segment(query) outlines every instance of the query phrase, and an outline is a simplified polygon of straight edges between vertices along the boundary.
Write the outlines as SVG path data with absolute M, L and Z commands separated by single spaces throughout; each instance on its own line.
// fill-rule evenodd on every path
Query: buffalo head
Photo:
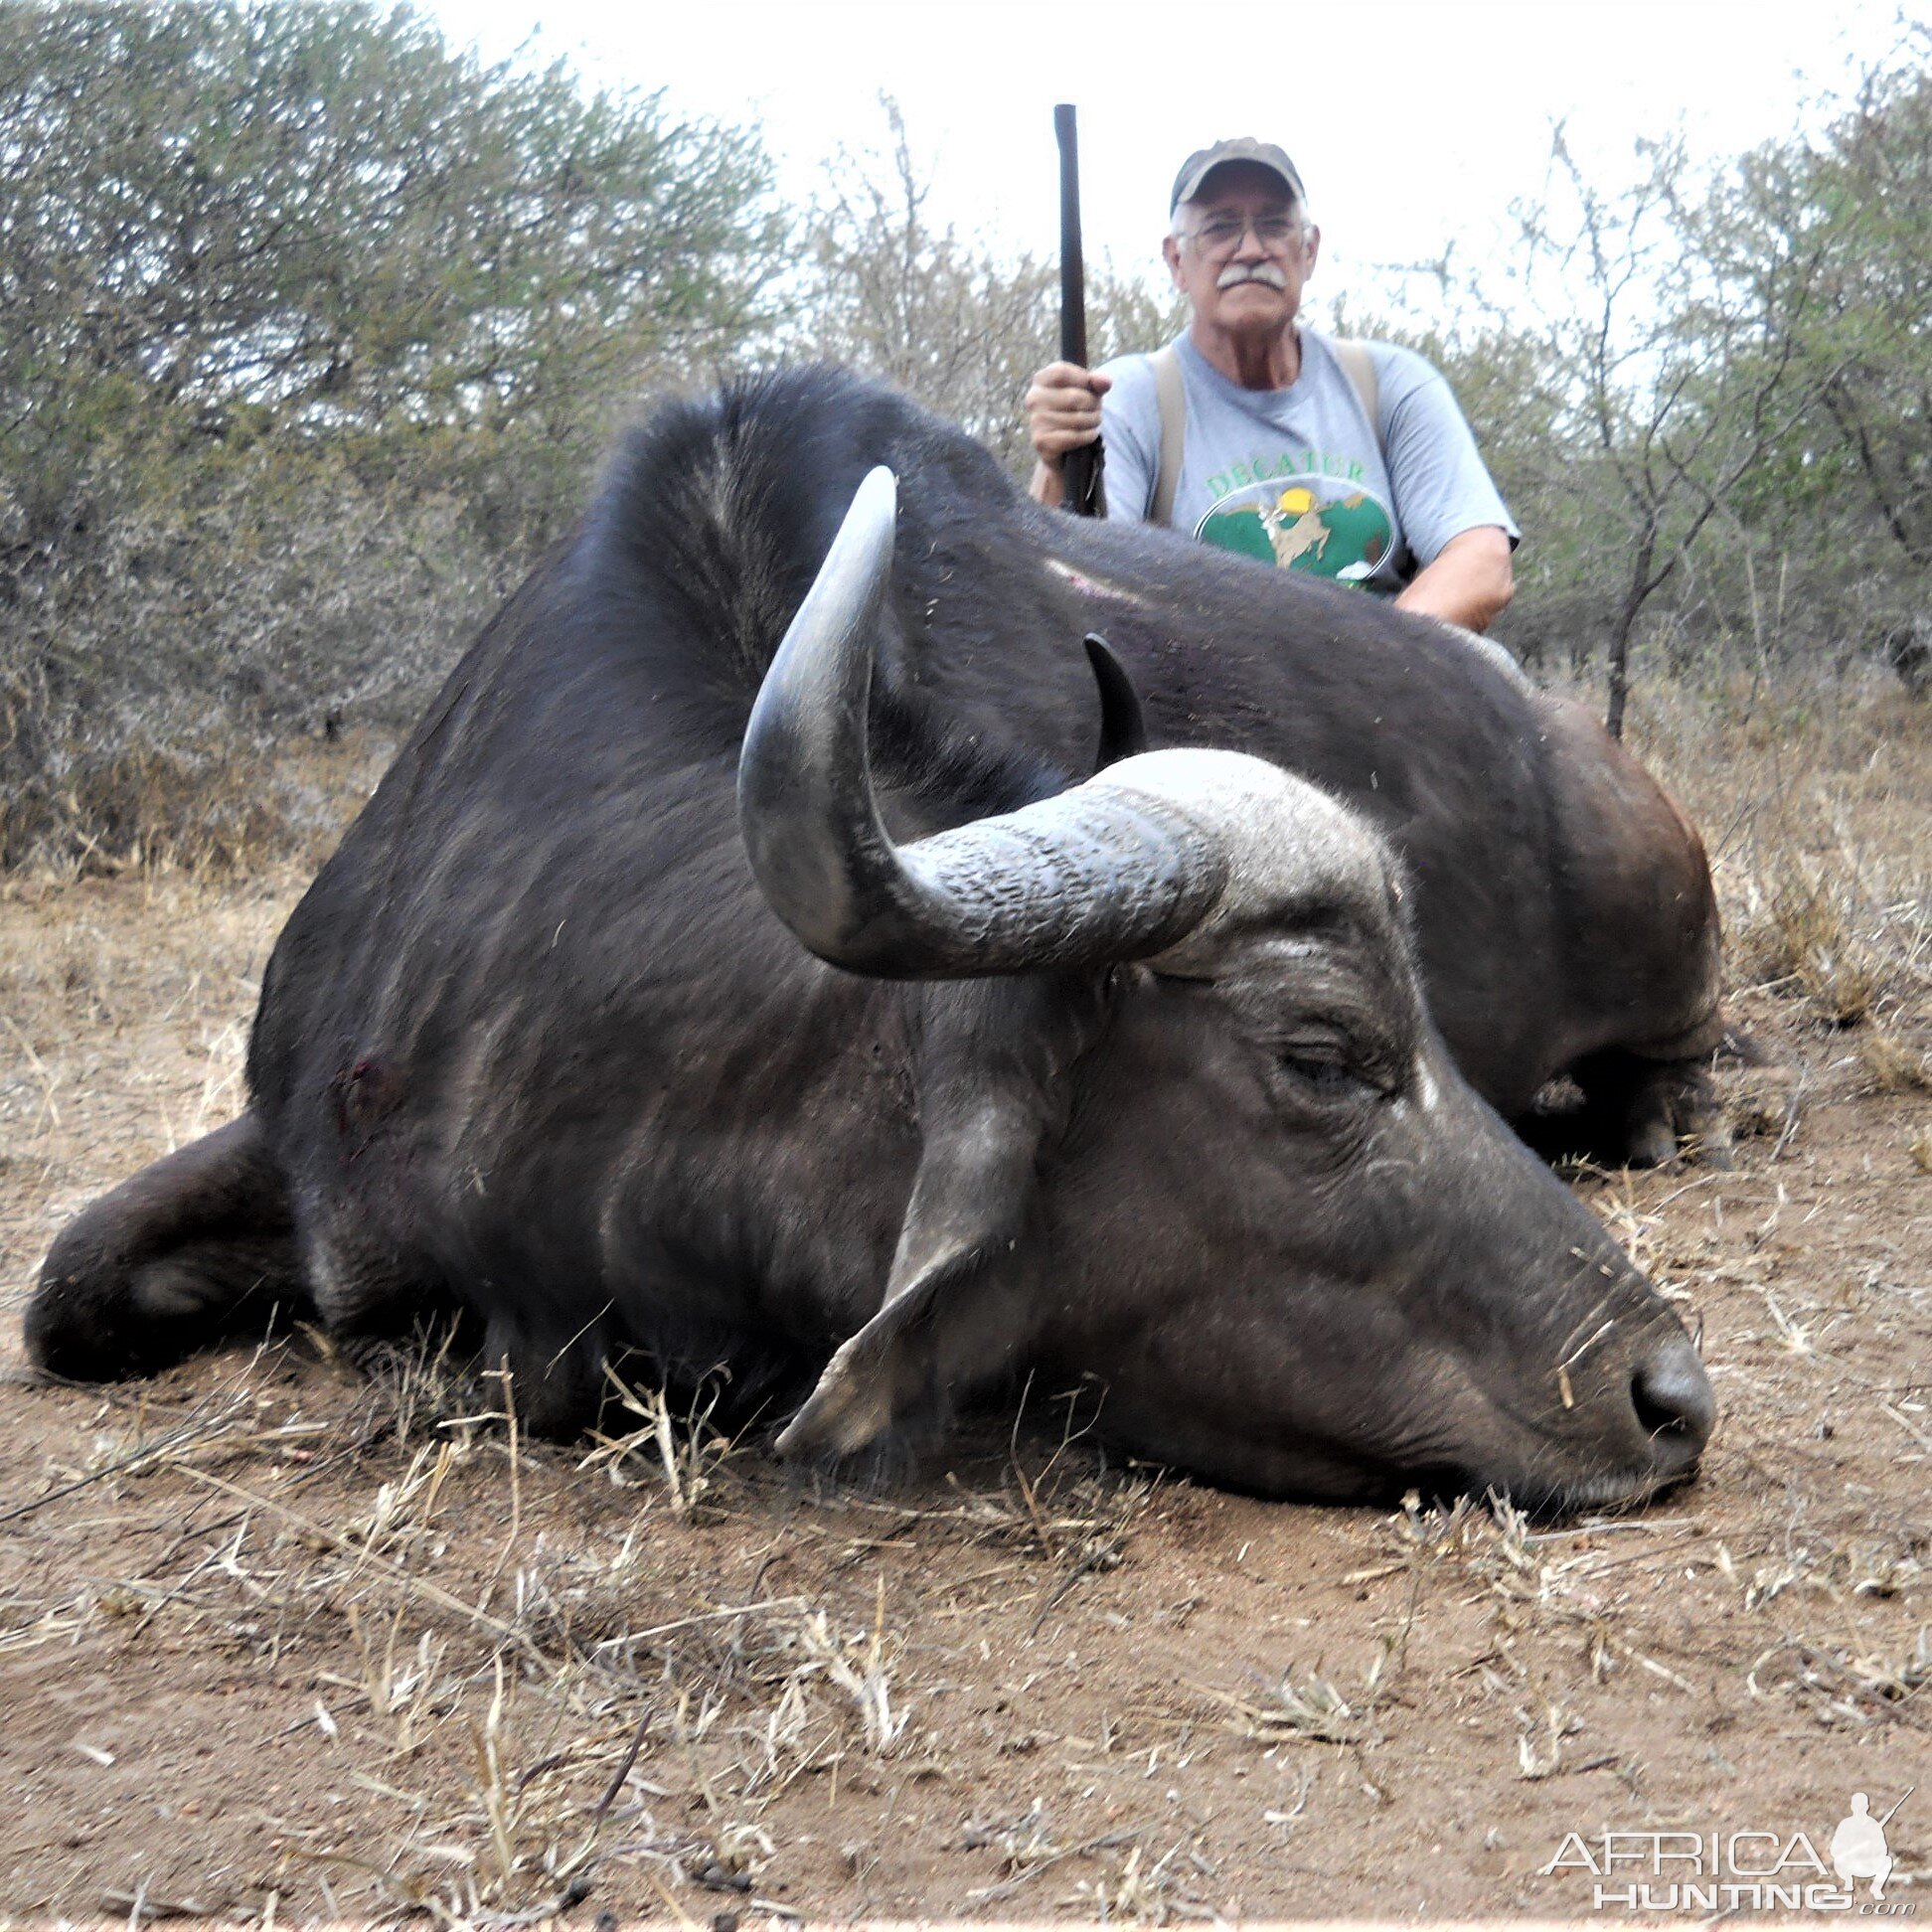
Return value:
M 1504 1491 L 1533 1505 L 1590 1506 L 1642 1496 L 1691 1470 L 1713 1423 L 1711 1389 L 1679 1320 L 1590 1214 L 1464 1081 L 1433 1029 L 1419 988 L 1394 856 L 1357 814 L 1266 760 L 1229 751 L 1170 748 L 1124 757 L 1072 789 L 997 817 L 894 842 L 870 773 L 867 716 L 892 557 L 896 488 L 882 469 L 867 478 L 767 676 L 744 742 L 738 789 L 744 841 L 765 899 L 822 960 L 861 974 L 923 982 L 917 1065 L 922 1151 L 882 1306 L 840 1349 L 779 1444 L 789 1454 L 842 1455 L 933 1418 L 947 1400 L 1024 1364 L 1104 1383 L 1103 1428 L 1132 1450 L 1256 1490 L 1343 1499 L 1378 1497 L 1409 1483 Z

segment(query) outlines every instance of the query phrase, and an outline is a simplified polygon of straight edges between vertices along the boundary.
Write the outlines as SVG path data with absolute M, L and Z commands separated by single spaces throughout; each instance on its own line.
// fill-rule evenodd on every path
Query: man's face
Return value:
M 1212 170 L 1198 197 L 1179 208 L 1179 235 L 1169 235 L 1163 248 L 1175 286 L 1188 297 L 1198 318 L 1209 326 L 1244 334 L 1268 334 L 1285 328 L 1298 312 L 1302 288 L 1316 261 L 1320 233 L 1306 223 L 1281 180 L 1265 167 L 1233 161 Z

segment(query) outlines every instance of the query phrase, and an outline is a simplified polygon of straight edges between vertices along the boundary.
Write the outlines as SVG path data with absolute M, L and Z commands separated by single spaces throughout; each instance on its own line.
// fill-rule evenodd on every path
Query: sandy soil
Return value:
M 838 1917 L 1591 1916 L 1589 1873 L 1548 1867 L 1571 1831 L 1804 1832 L 1822 1850 L 1855 1790 L 1892 1806 L 1893 1904 L 1923 1916 L 1932 1841 L 1932 1117 L 1925 838 L 1932 758 L 1916 725 L 1833 739 L 1800 781 L 1688 755 L 1680 782 L 1712 831 L 1739 951 L 1733 1009 L 1780 1062 L 1723 1074 L 1742 1135 L 1735 1169 L 1578 1177 L 1578 1188 L 1700 1324 L 1724 1415 L 1699 1481 L 1641 1515 L 1548 1528 L 1485 1509 L 1379 1512 L 1271 1506 L 1105 1461 L 1046 1391 L 895 1488 L 866 1492 L 800 1485 L 762 1454 L 643 1413 L 627 1446 L 533 1448 L 482 1418 L 499 1400 L 416 1362 L 367 1379 L 308 1340 L 199 1362 L 146 1386 L 34 1387 L 19 1368 L 17 1313 L 52 1232 L 90 1194 L 232 1112 L 254 980 L 299 881 L 220 886 L 146 877 L 0 886 L 0 1283 L 6 1294 L 0 1443 L 0 1914 L 452 1915 Z M 1778 883 L 1787 860 L 1843 914 L 1809 972 L 1764 969 L 1794 923 Z M 1858 1025 L 1824 1020 L 1852 972 L 1864 974 Z

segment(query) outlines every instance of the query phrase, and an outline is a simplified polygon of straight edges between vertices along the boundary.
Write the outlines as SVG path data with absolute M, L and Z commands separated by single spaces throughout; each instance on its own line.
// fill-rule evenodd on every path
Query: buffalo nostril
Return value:
M 1687 1468 L 1694 1461 L 1709 1437 L 1715 1418 L 1714 1397 L 1700 1359 L 1687 1338 L 1680 1336 L 1658 1346 L 1637 1368 L 1632 1380 L 1632 1400 L 1640 1426 L 1651 1439 L 1658 1462 L 1671 1474 Z

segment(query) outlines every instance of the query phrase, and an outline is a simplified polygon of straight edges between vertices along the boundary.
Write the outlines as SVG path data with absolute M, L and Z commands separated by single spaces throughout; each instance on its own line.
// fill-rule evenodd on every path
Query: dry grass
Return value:
M 1871 942 L 1856 926 L 1848 880 L 1821 868 L 1813 875 L 1795 861 L 1763 885 L 1752 882 L 1745 894 L 1746 916 L 1734 942 L 1740 968 L 1751 983 L 1776 990 L 1795 989 L 1833 1026 L 1852 1027 L 1870 1016 L 1883 984 L 1882 966 Z
M 1875 1025 L 1862 1030 L 1856 1044 L 1856 1052 L 1865 1074 L 1865 1090 L 1876 1095 L 1932 1090 L 1932 1056 L 1904 1043 L 1897 1035 Z
M 731 1604 L 665 1603 L 661 1565 L 641 1522 L 602 1541 L 558 1534 L 556 1498 L 583 1474 L 556 1451 L 533 1455 L 514 1435 L 514 1394 L 482 1414 L 462 1407 L 477 1384 L 450 1377 L 443 1346 L 389 1352 L 368 1387 L 325 1351 L 320 1360 L 352 1392 L 333 1433 L 299 1422 L 272 1429 L 230 1389 L 212 1412 L 206 1400 L 154 1439 L 101 1438 L 93 1474 L 130 1480 L 148 1472 L 210 1483 L 244 1508 L 240 1530 L 163 1592 L 142 1579 L 55 1614 L 14 1639 L 51 1642 L 159 1601 L 250 1646 L 346 1632 L 354 1668 L 319 1672 L 303 1723 L 364 1762 L 353 1782 L 395 1820 L 374 1844 L 315 1852 L 313 1880 L 338 1902 L 374 1895 L 453 1924 L 554 1913 L 630 1869 L 674 1914 L 704 1913 L 686 1894 L 737 1896 L 757 1908 L 756 1880 L 776 1848 L 764 1821 L 804 1778 L 837 1785 L 863 1765 L 910 1762 L 929 1747 L 906 1634 L 895 1622 L 885 1570 L 873 1573 L 869 1614 L 857 1615 L 849 1587 L 827 1597 L 769 1593 Z M 1053 1598 L 1120 1543 L 1151 1489 L 1146 1479 L 1099 1476 L 1063 1437 L 1035 1475 L 1013 1460 L 992 1489 L 957 1484 L 933 1509 L 885 1505 L 898 1520 L 890 1536 L 857 1538 L 853 1554 L 898 1544 L 907 1526 L 936 1525 L 962 1548 L 996 1546 L 1048 1571 Z M 641 1513 L 694 1531 L 744 1528 L 769 1514 L 770 1479 L 723 1492 L 717 1476 L 731 1448 L 708 1430 L 705 1398 L 679 1411 L 662 1395 L 623 1393 L 643 1428 L 600 1444 L 585 1461 L 618 1477 Z M 195 1452 L 244 1426 L 251 1451 L 292 1440 L 309 1471 L 345 1462 L 328 1519 L 202 1470 Z M 499 1490 L 504 1459 L 543 1495 L 522 1507 L 551 1526 L 520 1548 L 516 1504 L 498 1552 L 459 1548 L 452 1521 L 463 1494 Z M 1113 1876 L 1120 1911 L 1154 1912 L 1171 1888 L 1166 1865 L 1130 1861 Z M 698 1803 L 698 1821 L 667 1816 L 665 1776 Z M 433 1580 L 451 1573 L 485 1576 L 483 1590 Z
M 351 1781 L 397 1821 L 360 1846 L 315 1853 L 315 1879 L 342 1900 L 374 1888 L 398 1905 L 451 1920 L 564 1909 L 611 1863 L 640 1865 L 657 1891 L 748 1891 L 773 1845 L 758 1819 L 799 1777 L 905 1752 L 918 1733 L 901 1679 L 906 1640 L 891 1622 L 884 1573 L 875 1578 L 871 1618 L 795 1595 L 638 1615 L 664 1583 L 637 1529 L 608 1543 L 557 1537 L 554 1500 L 573 1474 L 556 1454 L 533 1463 L 554 1528 L 538 1535 L 506 1579 L 488 1548 L 461 1551 L 448 1519 L 460 1496 L 496 1486 L 503 1456 L 527 1453 L 470 1417 L 445 1421 L 442 1441 L 375 1451 L 362 1427 L 364 1402 L 339 1405 L 336 1429 L 295 1419 L 273 1424 L 245 1369 L 157 1431 L 145 1408 L 93 1442 L 87 1466 L 41 1500 L 51 1505 L 84 1484 L 112 1481 L 123 1503 L 149 1482 L 209 1487 L 240 1508 L 220 1538 L 167 1580 L 132 1575 L 8 1620 L 0 1655 L 167 1612 L 209 1637 L 258 1652 L 318 1641 L 354 1656 L 353 1669 L 318 1671 L 301 1723 L 363 1763 Z M 329 1505 L 298 1508 L 214 1470 L 279 1454 L 310 1474 L 339 1469 Z M 664 1790 L 648 1772 L 662 1766 L 703 1801 L 704 1829 L 666 1827 L 652 1809 Z M 647 1503 L 688 1524 L 686 1477 L 674 1469 Z M 503 1532 L 503 1554 L 516 1548 L 516 1524 Z
M 187 752 L 145 742 L 67 757 L 58 782 L 17 788 L 0 801 L 0 876 L 50 882 L 180 872 L 215 880 L 253 876 L 283 864 L 311 870 L 327 855 L 388 761 L 395 743 L 389 734 L 356 733 L 337 741 L 295 739 L 281 742 L 214 730 Z
M 604 1469 L 612 1483 L 625 1487 L 641 1480 L 661 1480 L 676 1515 L 693 1522 L 717 1506 L 711 1500 L 735 1443 L 712 1426 L 712 1418 L 724 1394 L 727 1378 L 722 1370 L 704 1379 L 680 1399 L 663 1383 L 656 1390 L 638 1391 L 613 1368 L 605 1368 L 617 1406 L 639 1420 L 640 1427 L 614 1436 L 601 1429 L 595 1436 L 596 1447 L 577 1465 L 581 1470 Z
M 1208 1692 L 1229 1708 L 1231 1725 L 1245 1739 L 1269 1746 L 1301 1741 L 1350 1745 L 1362 1740 L 1362 1716 L 1337 1687 L 1319 1676 L 1310 1676 L 1299 1682 L 1291 1675 L 1284 1675 L 1273 1685 L 1262 1687 L 1257 1694 L 1246 1697 L 1222 1691 Z

